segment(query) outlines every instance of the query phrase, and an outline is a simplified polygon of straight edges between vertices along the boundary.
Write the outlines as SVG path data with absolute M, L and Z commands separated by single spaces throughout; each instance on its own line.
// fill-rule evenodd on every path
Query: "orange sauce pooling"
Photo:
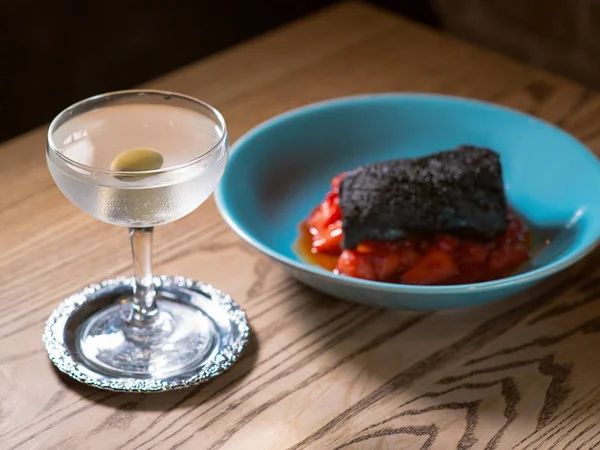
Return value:
M 333 271 L 337 264 L 339 255 L 320 253 L 313 251 L 312 242 L 312 236 L 308 227 L 304 221 L 299 227 L 299 236 L 295 246 L 295 251 L 303 261 L 319 266 L 328 271 Z

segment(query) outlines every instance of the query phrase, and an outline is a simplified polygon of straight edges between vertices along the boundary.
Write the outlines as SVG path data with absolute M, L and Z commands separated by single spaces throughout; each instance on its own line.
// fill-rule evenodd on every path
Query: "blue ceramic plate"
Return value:
M 600 162 L 582 143 L 554 126 L 528 115 L 488 103 L 446 96 L 411 94 L 391 94 L 344 98 L 311 105 L 282 114 L 253 129 L 235 143 L 227 169 L 216 194 L 217 205 L 225 220 L 246 242 L 283 265 L 299 280 L 318 290 L 336 297 L 375 306 L 414 309 L 437 309 L 461 307 L 488 302 L 516 293 L 573 264 L 592 250 L 600 236 Z M 460 145 L 468 144 L 492 148 L 500 154 L 509 202 L 532 226 L 553 229 L 569 228 L 569 243 L 540 267 L 525 273 L 495 281 L 457 286 L 415 286 L 366 281 L 336 275 L 303 261 L 294 250 L 299 225 L 324 196 L 334 175 L 366 163 L 391 159 L 417 157 Z

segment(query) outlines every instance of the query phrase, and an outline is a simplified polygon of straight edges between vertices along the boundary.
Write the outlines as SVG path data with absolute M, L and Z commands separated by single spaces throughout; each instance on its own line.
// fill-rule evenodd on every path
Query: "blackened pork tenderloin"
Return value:
M 473 239 L 490 239 L 506 231 L 508 224 L 506 199 L 499 155 L 492 150 L 471 146 L 461 146 L 456 149 L 414 159 L 403 159 L 377 163 L 361 167 L 347 174 L 340 185 L 340 206 L 342 211 L 343 249 L 353 249 L 361 242 L 369 240 L 380 241 L 392 241 L 404 238 L 416 233 L 420 235 L 446 233 Z

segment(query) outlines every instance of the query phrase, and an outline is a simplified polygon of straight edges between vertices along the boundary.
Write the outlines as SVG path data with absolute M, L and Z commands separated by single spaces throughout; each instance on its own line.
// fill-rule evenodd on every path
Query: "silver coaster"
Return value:
M 126 392 L 160 392 L 184 388 L 202 383 L 222 373 L 236 361 L 247 344 L 250 331 L 245 312 L 230 296 L 208 285 L 181 277 L 154 277 L 159 308 L 161 301 L 190 309 L 196 314 L 202 314 L 210 333 L 209 344 L 198 351 L 201 357 L 183 371 L 156 377 L 127 377 L 104 366 L 93 358 L 89 358 L 82 349 L 81 338 L 85 334 L 92 317 L 98 317 L 104 312 L 126 305 L 125 300 L 133 294 L 134 278 L 122 277 L 91 285 L 65 299 L 53 312 L 46 323 L 43 338 L 46 349 L 51 360 L 60 371 L 81 382 L 102 389 Z

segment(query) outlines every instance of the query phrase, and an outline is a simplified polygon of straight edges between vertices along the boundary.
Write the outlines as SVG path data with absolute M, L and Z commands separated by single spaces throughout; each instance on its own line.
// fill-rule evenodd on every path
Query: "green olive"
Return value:
M 112 171 L 126 172 L 147 171 L 160 169 L 163 163 L 163 157 L 158 151 L 148 148 L 135 148 L 123 152 L 116 157 L 112 162 L 110 168 Z M 133 174 L 124 176 L 136 176 Z M 121 174 L 120 177 L 125 175 Z

